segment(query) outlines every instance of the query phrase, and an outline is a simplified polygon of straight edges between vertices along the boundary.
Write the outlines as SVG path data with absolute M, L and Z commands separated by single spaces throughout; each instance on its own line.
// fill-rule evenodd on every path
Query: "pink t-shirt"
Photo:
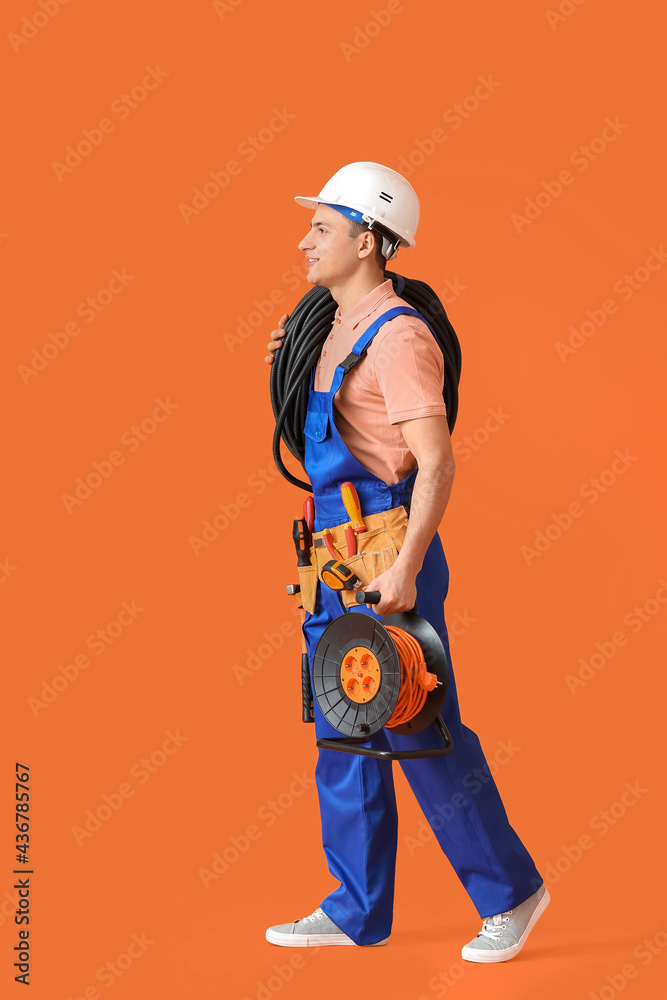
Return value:
M 340 389 L 334 398 L 334 412 L 336 426 L 346 446 L 362 465 L 388 485 L 402 481 L 417 465 L 417 460 L 409 450 L 398 425 L 402 421 L 430 415 L 447 415 L 443 397 L 444 359 L 435 337 L 421 320 L 413 316 L 401 315 L 381 326 L 368 349 L 366 356 L 345 375 Z M 391 279 L 386 279 L 342 316 L 337 308 L 331 332 L 324 344 L 315 372 L 314 387 L 315 391 L 330 391 L 336 366 L 352 351 L 354 344 L 376 318 L 391 308 L 408 304 L 394 293 Z

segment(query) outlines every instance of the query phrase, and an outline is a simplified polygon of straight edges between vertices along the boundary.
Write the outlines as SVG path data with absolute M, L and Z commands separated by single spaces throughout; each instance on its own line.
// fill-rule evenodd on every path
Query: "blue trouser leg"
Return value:
M 440 538 L 436 533 L 417 579 L 417 612 L 434 626 L 445 646 L 450 671 L 447 697 L 442 714 L 453 740 L 453 749 L 448 756 L 399 762 L 440 845 L 482 917 L 512 908 L 534 893 L 542 881 L 529 854 L 510 825 L 477 736 L 461 722 L 443 609 L 448 587 L 448 570 Z M 342 884 L 321 902 L 329 917 L 358 944 L 373 944 L 391 932 L 397 835 L 397 816 L 391 762 L 328 750 L 320 750 L 316 775 L 322 822 L 323 843 L 330 871 Z M 337 595 L 321 585 L 314 614 L 307 617 L 305 630 L 310 662 L 325 625 L 343 613 Z M 403 737 L 384 729 L 367 744 L 378 748 L 413 749 L 442 745 L 442 739 L 434 723 L 420 733 Z M 324 720 L 314 703 L 316 737 L 341 735 Z M 371 613 L 366 608 L 353 608 L 349 613 Z
M 510 824 L 496 785 L 492 777 L 477 735 L 461 722 L 456 688 L 443 609 L 448 583 L 448 571 L 440 540 L 437 534 L 427 553 L 422 572 L 426 571 L 431 586 L 418 588 L 417 612 L 432 624 L 441 637 L 447 655 L 449 670 L 449 685 L 442 716 L 453 740 L 453 750 L 445 757 L 400 761 L 405 775 L 440 845 L 482 917 L 505 911 L 519 904 L 532 895 L 543 881 L 530 855 Z M 385 730 L 392 749 L 428 748 L 442 745 L 442 738 L 433 724 L 414 736 L 401 736 Z
M 391 762 L 321 748 L 315 772 L 320 806 L 323 845 L 329 870 L 341 883 L 322 903 L 322 907 L 335 924 L 359 944 L 372 944 L 388 936 L 391 930 L 398 823 Z M 317 603 L 313 615 L 307 616 L 305 631 L 312 677 L 313 654 L 324 628 L 343 612 L 337 595 L 322 585 L 318 589 Z M 314 698 L 315 737 L 340 737 L 340 733 L 326 722 Z M 367 745 L 383 749 L 390 749 L 385 733 L 381 731 Z

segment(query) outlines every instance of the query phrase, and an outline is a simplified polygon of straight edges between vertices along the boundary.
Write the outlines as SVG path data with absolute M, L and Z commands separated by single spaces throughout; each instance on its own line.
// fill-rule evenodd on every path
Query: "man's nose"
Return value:
M 313 242 L 311 238 L 311 234 L 307 233 L 305 237 L 302 239 L 298 245 L 298 249 L 301 250 L 311 249 L 313 246 Z

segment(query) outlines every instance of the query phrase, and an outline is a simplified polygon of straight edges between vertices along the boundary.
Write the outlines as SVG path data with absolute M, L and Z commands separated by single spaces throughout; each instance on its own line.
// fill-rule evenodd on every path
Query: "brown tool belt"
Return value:
M 357 553 L 349 556 L 345 536 L 345 527 L 350 525 L 348 520 L 329 529 L 334 547 L 340 553 L 342 560 L 359 578 L 363 587 L 394 563 L 402 546 L 408 523 L 408 515 L 404 505 L 381 512 L 362 516 L 366 531 L 356 534 Z M 310 551 L 310 566 L 298 568 L 302 603 L 304 610 L 312 613 L 315 607 L 317 587 L 323 565 L 332 558 L 324 541 L 324 531 L 314 531 Z M 344 590 L 339 592 L 345 606 L 356 604 L 354 590 Z

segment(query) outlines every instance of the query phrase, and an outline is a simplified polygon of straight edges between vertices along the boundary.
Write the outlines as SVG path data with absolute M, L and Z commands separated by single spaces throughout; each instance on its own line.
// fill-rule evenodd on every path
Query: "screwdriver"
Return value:
M 357 492 L 352 482 L 347 481 L 341 484 L 340 490 L 342 500 L 351 522 L 354 531 L 358 533 L 367 530 L 362 520 L 360 505 Z
M 304 502 L 303 507 L 303 514 L 308 526 L 311 536 L 314 530 L 315 509 L 313 496 L 308 496 Z
M 293 538 L 298 561 L 296 566 L 301 567 L 310 566 L 310 551 L 308 526 L 305 519 L 294 519 L 293 526 Z

